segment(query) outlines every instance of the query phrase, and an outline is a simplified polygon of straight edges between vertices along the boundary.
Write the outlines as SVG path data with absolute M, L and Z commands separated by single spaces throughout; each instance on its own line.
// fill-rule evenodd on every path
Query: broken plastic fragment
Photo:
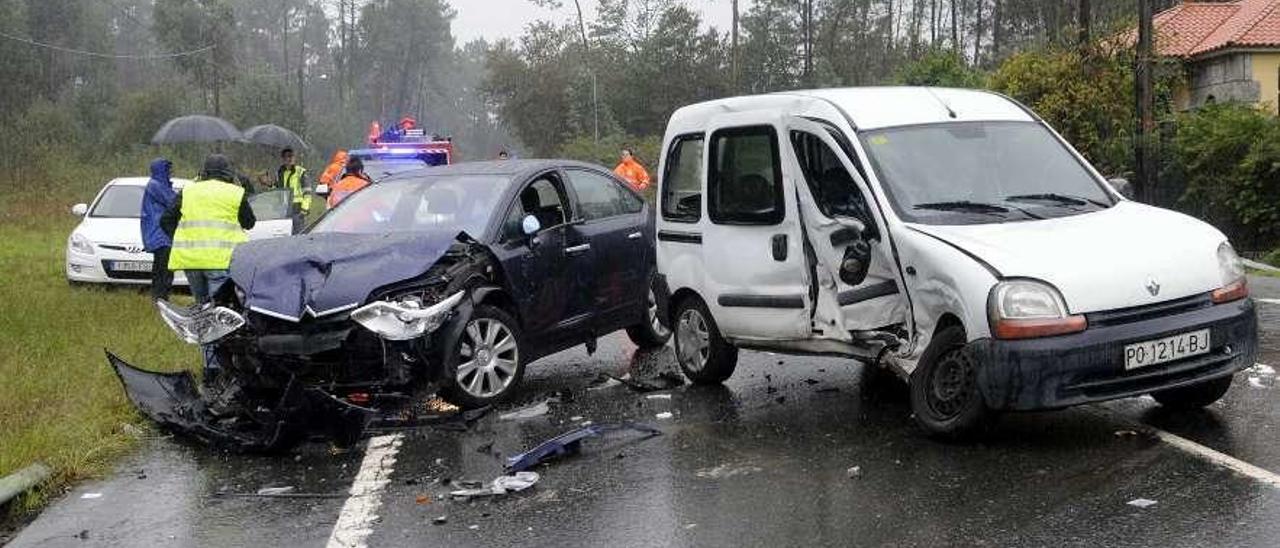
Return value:
M 547 414 L 550 410 L 548 401 L 542 401 L 542 402 L 532 405 L 507 413 L 500 415 L 498 419 L 505 420 L 519 420 L 533 418 Z
M 1143 498 L 1140 498 L 1129 501 L 1127 504 L 1138 508 L 1147 508 L 1157 504 L 1157 501 L 1149 499 Z
M 449 494 L 454 497 L 470 498 L 471 497 L 504 495 L 510 492 L 517 492 L 522 491 L 536 484 L 540 478 L 537 473 L 521 471 L 509 476 L 500 476 L 494 479 L 488 487 L 453 491 Z
M 281 487 L 272 487 L 262 488 L 257 491 L 257 495 L 265 495 L 265 496 L 286 494 L 294 491 L 294 486 L 283 486 Z
M 646 396 L 646 399 L 672 399 L 672 395 L 669 393 L 664 393 L 662 394 L 651 394 Z
M 665 420 L 673 418 L 673 413 L 669 412 L 664 412 L 654 415 L 658 419 Z
M 507 472 L 517 472 L 529 469 L 547 460 L 557 457 L 575 453 L 581 449 L 581 440 L 591 437 L 598 437 L 610 432 L 626 430 L 630 430 L 647 434 L 651 437 L 662 434 L 661 430 L 651 426 L 630 423 L 592 425 L 568 432 L 546 441 L 527 452 L 509 458 L 506 466 Z
M 102 493 L 85 493 L 79 498 L 84 499 L 97 499 L 102 497 Z

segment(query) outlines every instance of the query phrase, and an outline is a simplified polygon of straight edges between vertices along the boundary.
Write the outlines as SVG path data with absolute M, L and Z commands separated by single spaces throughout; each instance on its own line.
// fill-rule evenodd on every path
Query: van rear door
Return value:
M 902 333 L 908 314 L 908 306 L 899 272 L 886 236 L 887 228 L 871 206 L 869 189 L 847 154 L 848 145 L 842 146 L 837 137 L 843 138 L 838 129 L 804 118 L 788 118 L 787 123 L 787 166 L 794 171 L 788 176 L 794 179 L 799 213 L 808 243 L 812 251 L 816 326 L 833 327 L 814 334 L 819 337 L 847 341 L 860 334 L 881 330 Z M 865 270 L 865 274 L 851 280 L 847 272 L 842 276 L 842 266 L 849 270 Z M 862 269 L 849 269 L 850 260 L 863 262 Z M 838 325 L 832 325 L 831 318 L 837 319 Z
M 704 159 L 706 167 L 706 217 L 701 224 L 707 303 L 722 333 L 729 338 L 763 341 L 805 339 L 810 338 L 812 302 L 807 288 L 809 282 L 795 193 L 785 175 L 782 154 L 787 143 L 780 117 L 748 112 L 727 114 L 714 118 L 708 129 Z

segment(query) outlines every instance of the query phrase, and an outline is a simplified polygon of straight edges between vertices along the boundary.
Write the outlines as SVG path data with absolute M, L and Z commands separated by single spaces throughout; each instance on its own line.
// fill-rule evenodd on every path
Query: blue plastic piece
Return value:
M 662 434 L 662 431 L 652 426 L 632 423 L 613 423 L 592 425 L 568 432 L 546 441 L 534 448 L 524 453 L 508 458 L 506 468 L 507 473 L 513 473 L 527 470 L 547 460 L 576 453 L 580 450 L 582 439 L 602 436 L 607 433 L 625 430 L 630 430 L 647 434 L 651 437 Z

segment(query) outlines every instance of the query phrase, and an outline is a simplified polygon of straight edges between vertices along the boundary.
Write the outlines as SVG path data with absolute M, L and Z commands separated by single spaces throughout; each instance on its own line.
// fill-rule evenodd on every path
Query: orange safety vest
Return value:
M 324 184 L 332 186 L 341 176 L 345 167 L 348 157 L 348 153 L 344 150 L 338 150 L 334 155 L 331 160 L 322 173 L 318 181 L 320 184 Z
M 337 206 L 341 201 L 355 192 L 371 184 L 370 180 L 362 174 L 348 174 L 332 186 L 327 202 L 330 209 Z
M 620 163 L 614 168 L 614 173 L 631 184 L 635 190 L 642 191 L 650 185 L 650 178 L 648 173 L 642 165 L 632 157 L 630 157 Z

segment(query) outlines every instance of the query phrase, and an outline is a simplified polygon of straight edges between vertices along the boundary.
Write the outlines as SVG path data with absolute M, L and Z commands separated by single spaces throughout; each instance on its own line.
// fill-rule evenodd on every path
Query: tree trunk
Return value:
M 981 66 L 981 43 L 984 29 L 983 24 L 983 7 L 986 0 L 978 0 L 976 4 L 976 18 L 974 34 L 973 66 Z
M 739 53 L 739 4 L 738 0 L 732 0 L 732 28 L 731 73 L 731 82 L 733 94 L 736 94 L 740 90 Z
M 812 0 L 804 0 L 803 27 L 803 35 L 804 67 L 803 82 L 807 85 L 812 85 Z
M 289 71 L 289 53 L 288 42 L 289 16 L 290 8 L 288 0 L 283 1 L 282 19 L 280 28 L 282 45 L 283 72 L 286 76 L 286 82 Z
M 1090 41 L 1091 23 L 1091 5 L 1090 0 L 1078 0 L 1078 26 L 1077 30 L 1078 32 L 1077 39 L 1078 47 L 1083 50 L 1088 47 Z
M 960 48 L 958 28 L 957 7 L 958 0 L 950 0 L 951 34 L 952 48 L 955 53 L 960 53 Z
M 1138 0 L 1139 23 L 1136 80 L 1135 84 L 1138 120 L 1135 154 L 1136 181 L 1134 183 L 1135 194 L 1139 200 L 1149 202 L 1153 201 L 1155 186 L 1154 158 L 1151 149 L 1152 134 L 1154 127 L 1154 105 L 1152 53 L 1153 26 L 1151 0 Z
M 937 39 L 939 12 L 938 0 L 930 0 L 930 45 L 936 47 Z
M 991 57 L 994 62 L 998 62 L 1000 58 L 1002 32 L 1002 19 L 1001 0 L 994 0 L 992 18 L 992 34 Z

